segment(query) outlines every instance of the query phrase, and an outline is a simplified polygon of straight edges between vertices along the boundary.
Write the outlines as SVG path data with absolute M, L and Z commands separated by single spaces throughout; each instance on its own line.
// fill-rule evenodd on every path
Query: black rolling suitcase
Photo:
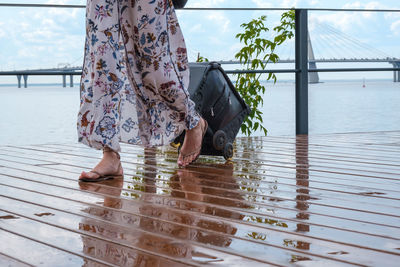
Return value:
M 196 63 L 190 64 L 190 79 L 189 90 L 190 98 L 195 102 L 197 111 L 208 123 L 208 128 L 203 142 L 201 155 L 209 155 L 222 156 L 226 159 L 231 159 L 233 156 L 233 142 L 244 120 L 251 111 L 239 94 L 219 63 L 212 62 L 210 63 Z M 183 142 L 184 134 L 175 139 L 173 145 L 179 148 Z

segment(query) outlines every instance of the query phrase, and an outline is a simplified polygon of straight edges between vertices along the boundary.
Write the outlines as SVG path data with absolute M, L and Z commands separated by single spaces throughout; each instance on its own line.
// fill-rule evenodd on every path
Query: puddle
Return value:
M 290 261 L 292 263 L 293 263 L 301 261 L 311 261 L 311 258 L 306 257 L 297 255 L 292 255 L 292 257 Z
M 281 202 L 286 200 L 276 197 L 270 197 L 268 200 L 272 202 Z
M 223 260 L 223 259 L 213 256 L 209 255 L 199 252 L 193 251 L 192 254 L 192 260 L 193 260 L 200 263 L 205 263 L 218 262 L 222 262 Z
M 47 212 L 43 213 L 36 213 L 33 215 L 39 216 L 37 217 L 50 216 L 54 216 L 54 214 Z
M 0 220 L 5 220 L 14 219 L 18 219 L 20 218 L 12 215 L 6 215 L 4 216 L 0 216 Z
M 387 193 L 377 192 L 362 192 L 357 194 L 362 195 L 368 195 L 366 196 L 371 195 L 384 195 Z
M 331 252 L 327 254 L 334 255 L 341 255 L 350 254 L 348 252 L 342 251 L 339 251 L 335 252 Z
M 42 164 L 34 164 L 34 166 L 38 166 L 39 167 L 44 166 L 48 166 L 61 165 L 58 163 L 44 163 Z

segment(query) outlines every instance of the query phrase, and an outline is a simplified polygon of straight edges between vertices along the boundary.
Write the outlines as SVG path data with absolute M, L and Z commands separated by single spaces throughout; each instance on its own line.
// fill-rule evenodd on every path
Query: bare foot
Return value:
M 101 176 L 112 175 L 118 176 L 122 176 L 123 174 L 123 170 L 121 165 L 120 158 L 118 153 L 111 150 L 108 150 L 103 152 L 103 157 L 101 161 L 97 164 L 95 168 L 92 169 L 92 171 L 88 172 L 83 171 L 80 176 L 79 179 L 97 179 Z
M 188 165 L 195 160 L 198 156 L 200 152 L 202 143 L 203 136 L 203 132 L 207 130 L 206 128 L 205 130 L 206 122 L 202 117 L 197 125 L 197 126 L 190 130 L 186 131 L 185 137 L 178 159 L 178 165 L 184 167 Z

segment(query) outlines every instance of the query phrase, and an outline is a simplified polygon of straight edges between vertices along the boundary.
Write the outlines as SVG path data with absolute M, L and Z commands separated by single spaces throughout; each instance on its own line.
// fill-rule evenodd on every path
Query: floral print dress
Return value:
M 120 152 L 120 142 L 150 146 L 156 146 L 168 144 L 185 129 L 191 129 L 196 126 L 200 119 L 188 94 L 189 71 L 186 48 L 183 36 L 179 26 L 173 5 L 171 0 L 88 0 L 86 14 L 86 38 L 84 63 L 81 81 L 81 99 L 77 125 L 79 141 L 94 148 L 101 149 L 106 146 Z

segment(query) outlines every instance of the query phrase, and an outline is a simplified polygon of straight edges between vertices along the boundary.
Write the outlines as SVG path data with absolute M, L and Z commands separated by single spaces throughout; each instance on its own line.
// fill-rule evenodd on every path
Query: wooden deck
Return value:
M 79 183 L 77 178 L 82 169 L 88 170 L 99 160 L 100 153 L 78 144 L 53 144 L 22 146 L 2 146 L 0 152 L 0 266 L 23 266 L 27 265 L 60 266 L 261 266 L 269 265 L 332 266 L 346 265 L 399 266 L 400 256 L 400 132 L 385 132 L 290 137 L 242 138 L 237 140 L 235 156 L 233 163 L 225 163 L 222 157 L 203 157 L 192 168 L 178 169 L 175 162 L 177 155 L 172 149 L 145 150 L 141 147 L 124 145 L 122 157 L 126 177 L 97 184 Z

